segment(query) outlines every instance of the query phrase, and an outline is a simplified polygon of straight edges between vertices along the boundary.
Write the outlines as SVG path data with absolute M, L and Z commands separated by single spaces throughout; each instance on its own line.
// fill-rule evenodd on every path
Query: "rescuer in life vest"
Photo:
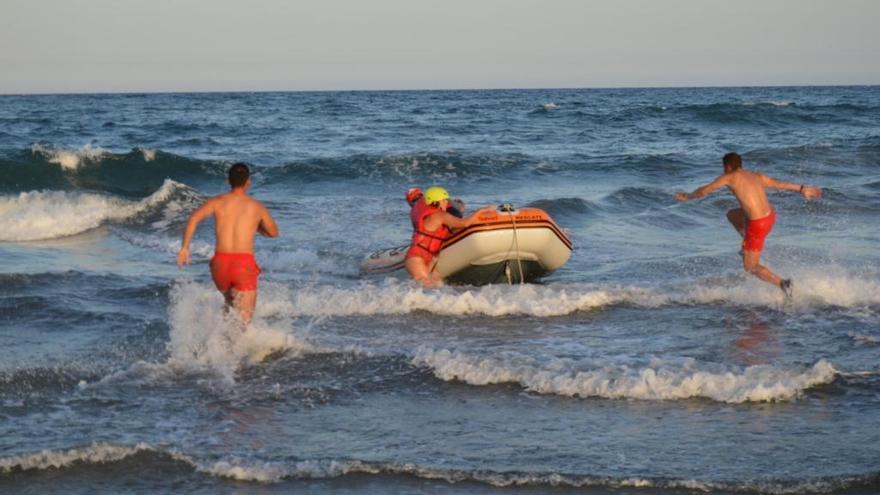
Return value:
M 465 203 L 459 198 L 450 199 L 450 201 L 447 212 L 459 218 L 463 218 L 465 210 Z M 423 198 L 423 191 L 417 187 L 413 187 L 408 190 L 405 196 L 405 198 L 410 207 L 413 207 L 417 201 Z
M 444 239 L 450 236 L 453 229 L 466 228 L 477 222 L 477 218 L 479 214 L 496 210 L 494 206 L 488 206 L 478 210 L 466 218 L 458 218 L 447 211 L 450 205 L 449 195 L 446 190 L 438 186 L 433 186 L 425 190 L 421 198 L 412 202 L 411 217 L 413 228 L 413 234 L 411 244 L 406 255 L 405 266 L 412 279 L 417 281 L 427 288 L 432 287 L 441 287 L 443 283 L 439 273 L 435 270 L 436 258 L 440 251 Z M 416 196 L 412 189 L 407 194 L 407 200 L 410 201 L 411 195 Z

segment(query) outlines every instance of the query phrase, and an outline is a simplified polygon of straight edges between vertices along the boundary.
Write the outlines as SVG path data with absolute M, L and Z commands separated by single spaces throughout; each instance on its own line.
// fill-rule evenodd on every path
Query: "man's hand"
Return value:
M 190 255 L 188 247 L 182 247 L 179 252 L 177 258 L 177 265 L 180 271 L 182 269 L 184 264 L 190 265 Z
M 689 200 L 688 194 L 684 192 L 678 192 L 673 196 L 676 200 L 681 202 Z
M 813 199 L 817 199 L 821 198 L 822 194 L 822 189 L 817 187 L 810 186 L 806 186 L 801 190 L 801 194 L 808 200 Z

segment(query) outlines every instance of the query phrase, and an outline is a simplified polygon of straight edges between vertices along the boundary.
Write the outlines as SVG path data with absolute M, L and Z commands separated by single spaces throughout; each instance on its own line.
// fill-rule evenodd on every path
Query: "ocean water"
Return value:
M 876 87 L 758 88 L 0 96 L 0 493 L 101 493 L 610 493 L 645 494 L 732 493 L 880 493 L 880 88 Z M 417 289 L 401 275 L 362 278 L 357 267 L 365 253 L 407 242 L 410 226 L 403 194 L 410 186 L 442 184 L 472 207 L 504 202 L 546 209 L 569 232 L 576 246 L 569 264 L 537 285 Z M 239 159 L 255 166 L 253 194 L 268 206 L 281 226 L 279 239 L 258 239 L 255 253 L 263 269 L 256 318 L 243 336 L 221 315 L 222 299 L 210 282 L 207 263 L 212 252 L 210 223 L 202 225 L 194 241 L 193 266 L 180 273 L 174 261 L 186 216 L 205 198 L 225 190 L 225 170 Z M 779 215 L 762 260 L 795 282 L 793 301 L 741 271 L 738 236 L 724 217 L 735 201 L 728 192 L 680 205 L 671 198 L 677 190 L 690 190 L 721 173 L 720 156 L 735 149 L 747 166 L 786 180 L 822 186 L 826 195 L 813 203 L 787 191 L 770 195 Z

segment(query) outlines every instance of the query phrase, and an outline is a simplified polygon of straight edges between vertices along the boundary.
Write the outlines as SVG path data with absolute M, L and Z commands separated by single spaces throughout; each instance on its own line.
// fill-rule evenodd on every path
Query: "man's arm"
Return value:
M 769 176 L 761 174 L 761 176 L 763 185 L 768 188 L 799 192 L 807 199 L 821 198 L 822 192 L 821 188 L 783 181 L 778 180 Z
M 178 254 L 177 261 L 178 268 L 182 269 L 183 264 L 190 265 L 189 245 L 199 223 L 209 216 L 214 214 L 215 201 L 210 199 L 197 209 L 193 213 L 188 220 L 184 232 L 181 248 Z
M 261 212 L 260 221 L 258 227 L 258 232 L 262 235 L 267 237 L 274 238 L 280 234 L 276 223 L 266 207 L 261 204 Z
M 675 194 L 675 199 L 679 201 L 685 201 L 700 198 L 708 195 L 721 187 L 728 185 L 729 181 L 729 177 L 725 174 L 718 177 L 713 181 L 705 185 L 698 188 L 692 193 L 679 192 Z
M 477 217 L 481 214 L 494 211 L 496 207 L 494 206 L 487 206 L 476 211 L 466 218 L 459 218 L 447 212 L 440 213 L 440 217 L 443 224 L 453 229 L 466 228 L 477 222 L 478 218 Z

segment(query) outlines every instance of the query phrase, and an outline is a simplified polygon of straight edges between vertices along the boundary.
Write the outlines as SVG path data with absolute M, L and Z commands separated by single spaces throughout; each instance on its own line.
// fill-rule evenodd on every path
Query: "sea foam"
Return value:
M 15 242 L 53 239 L 77 234 L 93 229 L 107 222 L 126 220 L 158 204 L 167 201 L 177 190 L 187 187 L 167 178 L 160 188 L 148 197 L 140 201 L 131 201 L 108 195 L 91 193 L 54 191 L 39 191 L 23 192 L 15 196 L 0 196 L 0 222 L 4 227 L 0 233 L 0 241 L 10 241 Z
M 448 287 L 438 290 L 426 290 L 395 279 L 387 279 L 379 284 L 365 283 L 352 288 L 328 286 L 309 286 L 291 292 L 291 303 L 297 316 L 308 315 L 316 316 L 393 315 L 424 311 L 440 315 L 483 315 L 492 316 L 525 315 L 540 317 L 555 317 L 617 305 L 626 305 L 644 308 L 655 308 L 671 305 L 723 304 L 741 306 L 760 306 L 794 311 L 820 307 L 860 307 L 880 305 L 880 280 L 870 273 L 851 274 L 845 270 L 826 266 L 820 270 L 799 270 L 794 273 L 795 293 L 793 301 L 786 301 L 780 290 L 746 275 L 737 273 L 720 280 L 716 278 L 699 280 L 689 283 L 647 287 L 609 283 L 586 283 L 469 287 Z
M 89 145 L 84 146 L 78 150 L 47 148 L 35 143 L 31 149 L 33 154 L 38 154 L 46 158 L 49 163 L 56 164 L 66 170 L 76 170 L 83 164 L 87 162 L 95 162 L 113 154 L 109 151 L 101 147 L 93 148 Z
M 423 480 L 434 480 L 450 483 L 474 482 L 496 487 L 514 487 L 518 486 L 623 489 L 649 489 L 699 491 L 703 492 L 762 493 L 781 495 L 829 493 L 874 486 L 878 478 L 878 472 L 847 476 L 781 480 L 742 480 L 720 481 L 682 478 L 627 476 L 620 477 L 559 472 L 525 471 L 500 471 L 489 469 L 470 470 L 431 466 L 402 461 L 366 461 L 355 459 L 316 459 L 273 461 L 229 456 L 213 460 L 202 459 L 172 448 L 162 448 L 143 443 L 130 446 L 96 442 L 91 445 L 67 449 L 51 450 L 0 457 L 0 473 L 54 469 L 67 469 L 82 464 L 104 464 L 118 462 L 140 453 L 145 453 L 178 462 L 197 472 L 211 476 L 247 482 L 276 483 L 287 479 L 306 480 L 332 479 L 350 475 L 385 475 L 406 476 Z
M 143 451 L 154 450 L 151 446 L 144 443 L 139 443 L 133 446 L 123 446 L 104 443 L 95 443 L 88 446 L 63 450 L 45 450 L 0 458 L 0 473 L 5 472 L 37 470 L 43 470 L 51 468 L 59 469 L 67 467 L 74 463 L 88 463 L 93 464 L 115 462 Z
M 526 356 L 482 357 L 441 349 L 420 348 L 412 360 L 414 365 L 429 367 L 438 378 L 447 381 L 455 380 L 478 386 L 507 383 L 517 384 L 532 392 L 582 398 L 596 397 L 611 399 L 674 400 L 693 398 L 705 398 L 721 402 L 734 403 L 790 400 L 797 397 L 810 387 L 832 382 L 838 373 L 827 360 L 820 360 L 810 368 L 761 365 L 735 369 L 716 369 L 689 359 L 682 363 L 657 361 L 646 367 L 634 368 L 623 365 L 607 365 L 590 369 L 572 360 L 554 359 L 544 363 Z
M 261 305 L 257 305 L 257 312 L 246 330 L 234 312 L 225 312 L 223 298 L 214 287 L 183 280 L 175 283 L 170 294 L 169 321 L 171 329 L 167 346 L 169 357 L 167 364 L 175 369 L 213 369 L 230 380 L 234 380 L 234 373 L 243 364 L 261 362 L 267 355 L 280 351 L 293 355 L 323 351 L 292 333 L 292 323 L 286 320 L 268 322 L 262 311 Z M 261 298 L 271 298 L 271 291 L 264 287 L 260 294 Z

